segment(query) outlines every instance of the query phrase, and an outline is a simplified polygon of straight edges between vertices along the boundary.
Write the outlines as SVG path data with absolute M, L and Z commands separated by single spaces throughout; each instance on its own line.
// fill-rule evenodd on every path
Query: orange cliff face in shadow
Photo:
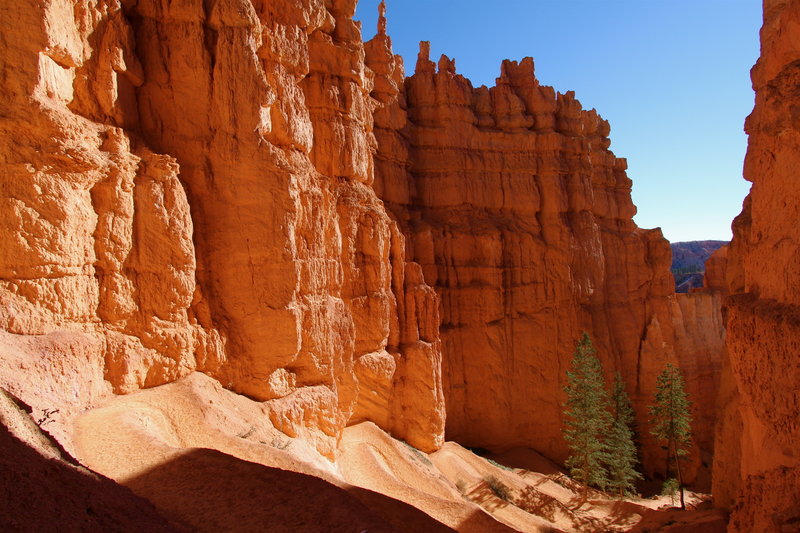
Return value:
M 718 504 L 732 510 L 729 532 L 796 531 L 800 520 L 800 460 L 796 451 L 800 436 L 798 386 L 800 382 L 800 363 L 797 338 L 800 334 L 800 272 L 798 234 L 800 191 L 795 182 L 800 160 L 800 128 L 794 119 L 800 98 L 797 89 L 800 73 L 800 6 L 795 2 L 764 0 L 764 22 L 761 32 L 761 56 L 751 73 L 756 96 L 755 106 L 745 125 L 749 140 L 743 175 L 753 184 L 741 212 L 733 224 L 734 235 L 727 254 L 727 288 L 731 295 L 726 306 L 727 332 L 720 419 L 714 468 L 714 494 Z
M 428 59 L 429 45 L 423 41 L 414 74 L 404 80 L 402 60 L 391 53 L 391 40 L 381 32 L 366 45 L 367 64 L 376 74 L 375 86 L 376 190 L 398 220 L 412 256 L 440 296 L 444 386 L 447 411 L 447 438 L 469 445 L 498 449 L 529 445 L 558 461 L 566 458 L 567 450 L 561 435 L 564 374 L 580 331 L 589 331 L 610 377 L 618 369 L 625 377 L 643 429 L 658 374 L 669 360 L 685 368 L 690 393 L 696 396 L 697 437 L 689 479 L 703 469 L 703 485 L 708 487 L 715 412 L 714 397 L 722 338 L 720 298 L 704 294 L 676 298 L 669 271 L 670 247 L 659 231 L 636 228 L 625 161 L 609 151 L 609 125 L 593 111 L 584 111 L 572 93 L 559 94 L 535 80 L 532 59 L 504 62 L 495 88 L 475 87 L 455 71 L 455 61 L 443 56 L 437 65 Z M 647 468 L 656 473 L 663 463 L 659 444 L 652 440 L 642 431 Z
M 170 533 L 182 531 L 169 523 L 151 503 L 109 479 L 83 468 L 43 431 L 42 432 L 28 412 L 30 408 L 4 391 L 0 390 L 0 484 L 0 527 L 5 531 L 104 531 Z

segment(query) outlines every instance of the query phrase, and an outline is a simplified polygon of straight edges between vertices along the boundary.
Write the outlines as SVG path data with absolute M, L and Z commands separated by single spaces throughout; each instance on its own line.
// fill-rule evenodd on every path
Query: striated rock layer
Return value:
M 561 436 L 564 374 L 580 331 L 589 331 L 610 377 L 618 369 L 626 380 L 638 414 L 648 468 L 652 471 L 664 465 L 659 446 L 648 438 L 645 423 L 657 376 L 668 360 L 681 365 L 690 376 L 688 388 L 696 396 L 697 442 L 708 453 L 704 463 L 709 464 L 713 438 L 714 395 L 722 336 L 718 297 L 706 294 L 676 296 L 670 271 L 670 247 L 659 230 L 643 230 L 635 226 L 625 161 L 609 151 L 609 125 L 593 111 L 584 111 L 572 92 L 560 94 L 536 81 L 532 59 L 504 62 L 495 88 L 475 88 L 455 71 L 455 61 L 443 56 L 436 65 L 429 58 L 429 44 L 423 41 L 414 74 L 405 80 L 401 58 L 393 55 L 383 19 L 377 36 L 366 44 L 367 64 L 376 74 L 373 96 L 380 104 L 374 115 L 377 144 L 375 189 L 397 219 L 407 238 L 407 255 L 421 265 L 426 282 L 434 286 L 441 299 L 441 323 L 447 438 L 467 445 L 498 449 L 528 445 L 556 460 L 566 459 L 567 447 Z M 694 478 L 700 465 L 699 447 L 694 453 L 689 478 Z
M 695 403 L 698 436 L 687 478 L 695 477 L 711 447 L 717 346 L 722 342 L 717 295 L 673 296 L 669 248 L 659 231 L 636 228 L 625 161 L 609 152 L 609 124 L 574 98 L 537 83 L 531 59 L 504 62 L 496 88 L 473 88 L 447 57 L 433 64 L 424 45 L 413 76 L 405 80 L 402 61 L 392 53 L 384 16 L 377 36 L 365 45 L 353 16 L 356 0 L 97 0 L 22 0 L 0 4 L 0 115 L 0 384 L 41 412 L 59 407 L 52 431 L 68 444 L 70 417 L 107 397 L 172 382 L 199 370 L 226 387 L 263 403 L 271 425 L 290 436 L 303 438 L 331 458 L 345 426 L 368 420 L 426 452 L 441 447 L 446 427 L 449 438 L 484 448 L 532 447 L 559 461 L 567 454 L 561 434 L 562 386 L 575 341 L 584 329 L 592 335 L 609 376 L 618 369 L 625 377 L 638 414 L 648 468 L 653 472 L 664 462 L 658 445 L 648 440 L 645 422 L 657 375 L 668 360 L 682 365 Z
M 436 294 L 424 282 L 418 265 L 406 261 L 403 236 L 372 189 L 372 74 L 364 67 L 360 28 L 352 20 L 356 1 L 288 0 L 283 2 L 142 0 L 137 2 L 23 1 L 0 5 L 2 90 L 0 134 L 0 327 L 3 331 L 3 384 L 36 407 L 91 404 L 111 389 L 118 394 L 166 383 L 200 369 L 234 390 L 268 403 L 273 424 L 292 436 L 302 434 L 330 455 L 346 423 L 370 419 L 424 450 L 442 445 L 443 412 Z
M 722 407 L 714 468 L 714 493 L 717 504 L 732 509 L 730 531 L 796 531 L 800 520 L 800 463 L 796 445 L 800 439 L 800 397 L 797 392 L 800 375 L 798 340 L 800 335 L 800 265 L 797 260 L 800 249 L 797 236 L 800 231 L 800 190 L 796 185 L 796 170 L 800 161 L 800 126 L 795 119 L 800 99 L 797 89 L 800 75 L 800 4 L 783 0 L 764 0 L 764 24 L 761 31 L 761 57 L 751 73 L 756 96 L 755 108 L 744 125 L 750 139 L 743 174 L 752 184 L 750 193 L 733 225 L 734 235 L 727 254 L 727 284 L 731 295 L 726 305 L 727 323 L 726 356 L 723 369 Z

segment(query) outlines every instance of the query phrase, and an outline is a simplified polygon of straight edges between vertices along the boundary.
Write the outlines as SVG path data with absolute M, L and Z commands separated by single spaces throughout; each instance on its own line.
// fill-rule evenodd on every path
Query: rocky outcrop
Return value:
M 406 261 L 402 236 L 372 189 L 372 74 L 364 68 L 361 38 L 351 1 L 258 3 L 243 0 L 177 3 L 155 0 L 127 3 L 108 0 L 95 5 L 78 2 L 15 2 L 2 7 L 2 135 L 2 199 L 0 209 L 0 327 L 9 333 L 7 351 L 22 355 L 4 360 L 4 383 L 35 405 L 47 406 L 47 388 L 71 403 L 86 405 L 105 393 L 104 381 L 118 394 L 169 382 L 196 369 L 216 377 L 229 388 L 268 403 L 271 421 L 290 435 L 304 435 L 329 455 L 346 423 L 369 418 L 423 449 L 433 450 L 442 443 L 443 416 L 436 294 L 424 283 L 418 266 Z M 54 377 L 40 371 L 27 340 L 34 337 L 55 343 L 64 372 Z M 66 392 L 59 378 L 80 385 Z M 83 390 L 88 382 L 101 390 Z
M 425 279 L 440 294 L 447 437 L 467 445 L 498 449 L 528 445 L 558 461 L 566 458 L 566 446 L 561 437 L 562 387 L 576 337 L 584 330 L 590 332 L 609 375 L 619 369 L 626 378 L 643 428 L 655 386 L 655 378 L 668 360 L 697 373 L 688 387 L 699 397 L 697 418 L 713 426 L 713 389 L 703 389 L 716 379 L 722 331 L 717 298 L 707 295 L 675 300 L 669 268 L 671 249 L 659 231 L 636 228 L 625 161 L 609 152 L 609 125 L 593 111 L 584 111 L 572 93 L 560 94 L 535 80 L 532 59 L 504 62 L 495 88 L 475 88 L 455 70 L 455 61 L 443 56 L 436 65 L 428 57 L 429 45 L 423 41 L 414 74 L 404 81 L 402 59 L 391 54 L 391 42 L 379 26 L 379 34 L 366 45 L 367 64 L 375 73 L 375 133 L 377 141 L 375 188 L 407 235 L 408 255 L 421 265 Z M 663 466 L 658 445 L 645 437 L 649 470 Z M 705 462 L 709 463 L 713 429 L 705 429 L 698 443 L 708 447 Z M 700 468 L 699 448 L 693 457 L 692 479 Z
M 727 260 L 729 247 L 726 245 L 721 247 L 708 258 L 705 263 L 705 269 L 703 279 L 703 287 L 708 291 L 715 292 L 719 292 L 726 296 L 728 288 L 726 282 Z
M 720 333 L 712 297 L 674 298 L 669 247 L 659 231 L 636 228 L 625 161 L 610 153 L 609 126 L 594 110 L 584 111 L 573 93 L 559 94 L 535 80 L 532 59 L 504 62 L 495 88 L 473 88 L 446 56 L 434 65 L 424 44 L 413 76 L 406 80 L 401 59 L 393 55 L 383 16 L 375 39 L 363 44 L 352 0 L 100 1 L 25 0 L 0 7 L 2 90 L 0 140 L 0 383 L 39 410 L 63 408 L 53 430 L 67 441 L 70 417 L 108 396 L 169 383 L 200 370 L 227 388 L 261 402 L 272 426 L 332 457 L 345 426 L 367 420 L 427 452 L 442 446 L 447 406 L 447 436 L 468 445 L 500 449 L 529 445 L 559 461 L 567 452 L 561 433 L 561 389 L 575 340 L 583 330 L 590 331 L 610 377 L 618 369 L 626 378 L 641 423 L 658 374 L 668 360 L 682 365 L 698 398 L 713 381 L 711 351 Z M 654 471 L 659 447 L 644 438 L 649 468 Z M 702 454 L 697 448 L 692 469 L 699 470 Z
M 352 19 L 355 2 L 287 3 L 256 7 L 243 1 L 177 14 L 161 2 L 138 3 L 137 40 L 145 72 L 185 74 L 187 82 L 177 84 L 155 74 L 139 90 L 144 137 L 154 146 L 177 156 L 196 224 L 200 285 L 207 291 L 213 320 L 224 323 L 230 357 L 214 373 L 234 390 L 272 403 L 271 419 L 291 436 L 309 430 L 314 440 L 334 439 L 354 414 L 406 427 L 400 434 L 424 449 L 434 449 L 441 440 L 441 412 L 435 296 L 406 263 L 399 233 L 370 186 L 372 179 L 370 78 L 363 64 L 360 32 Z M 359 386 L 359 376 L 367 379 L 368 386 Z
M 755 108 L 744 125 L 750 139 L 743 174 L 752 184 L 750 193 L 733 225 L 734 236 L 727 254 L 727 280 L 730 297 L 726 305 L 727 321 L 726 358 L 724 366 L 721 421 L 717 435 L 717 454 L 714 467 L 714 494 L 718 504 L 732 509 L 730 531 L 794 531 L 800 521 L 800 460 L 795 450 L 800 437 L 797 385 L 800 381 L 797 340 L 800 335 L 800 275 L 797 208 L 800 203 L 800 192 L 794 183 L 799 154 L 800 128 L 794 118 L 800 98 L 797 88 L 800 77 L 800 5 L 782 0 L 765 0 L 764 5 L 764 22 L 761 32 L 761 57 L 752 71 L 753 86 L 756 92 Z
M 0 388 L 0 505 L 0 527 L 5 531 L 114 531 L 125 532 L 150 531 L 154 533 L 175 533 L 183 530 L 173 526 L 157 511 L 151 503 L 109 479 L 83 468 L 41 429 L 30 415 L 30 408 Z M 43 418 L 37 423 L 45 427 L 50 422 L 50 418 Z
M 119 8 L 104 16 L 87 8 L 54 1 L 40 6 L 24 1 L 3 6 L 3 98 L 0 132 L 3 174 L 0 218 L 0 326 L 10 334 L 46 336 L 64 332 L 92 349 L 107 379 L 119 393 L 173 379 L 195 366 L 220 357 L 221 338 L 210 323 L 204 327 L 196 317 L 202 297 L 194 282 L 196 265 L 189 208 L 173 157 L 157 154 L 132 140 L 123 128 L 134 121 L 135 102 L 130 99 L 134 85 L 142 84 L 142 67 L 133 53 L 132 33 Z

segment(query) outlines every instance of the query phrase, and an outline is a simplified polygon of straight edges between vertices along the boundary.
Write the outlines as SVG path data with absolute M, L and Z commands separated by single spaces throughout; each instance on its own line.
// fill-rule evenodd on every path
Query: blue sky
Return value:
M 502 60 L 533 56 L 539 81 L 561 92 L 573 90 L 585 109 L 594 108 L 611 123 L 611 148 L 616 156 L 628 158 L 628 174 L 634 182 L 633 199 L 638 208 L 636 223 L 643 228 L 661 227 L 669 241 L 730 239 L 730 221 L 739 213 L 750 184 L 742 179 L 742 164 L 747 142 L 742 126 L 755 101 L 748 74 L 759 53 L 758 33 L 761 23 L 761 0 L 494 0 L 387 0 L 388 30 L 396 52 L 404 57 L 408 74 L 412 74 L 420 40 L 431 40 L 431 57 L 435 62 L 442 53 L 456 59 L 457 71 L 471 80 L 474 86 L 494 84 Z M 365 40 L 375 34 L 378 0 L 360 0 L 355 18 L 362 21 Z

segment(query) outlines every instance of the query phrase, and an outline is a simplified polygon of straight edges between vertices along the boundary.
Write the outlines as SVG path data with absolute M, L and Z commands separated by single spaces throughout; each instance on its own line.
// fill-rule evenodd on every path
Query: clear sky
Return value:
M 387 0 L 388 32 L 393 41 L 394 51 L 404 57 L 407 75 L 413 73 L 420 39 L 431 41 L 431 57 L 435 62 L 442 53 L 456 59 L 457 72 L 469 78 L 474 86 L 493 85 L 502 60 L 533 56 L 539 81 L 561 92 L 573 90 L 585 109 L 595 108 L 611 125 L 611 148 L 617 156 L 628 158 L 628 174 L 634 182 L 633 199 L 638 208 L 636 223 L 643 228 L 661 227 L 669 241 L 731 239 L 730 222 L 739 213 L 750 184 L 742 179 L 742 164 L 746 146 L 743 124 L 755 101 L 748 72 L 759 55 L 758 31 L 761 24 L 761 0 Z M 359 0 L 356 18 L 362 21 L 365 41 L 375 34 L 378 0 Z

